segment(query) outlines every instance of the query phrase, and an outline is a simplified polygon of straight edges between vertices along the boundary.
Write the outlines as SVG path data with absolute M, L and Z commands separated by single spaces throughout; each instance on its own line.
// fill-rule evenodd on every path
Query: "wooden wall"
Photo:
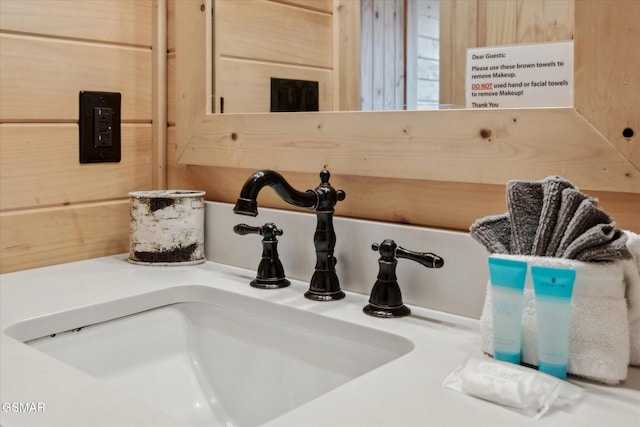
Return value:
M 129 0 L 2 0 L 0 7 L 0 212 L 0 272 L 6 272 L 124 252 L 128 251 L 129 203 L 127 193 L 133 190 L 150 189 L 152 185 L 152 32 L 153 2 Z M 122 94 L 122 159 L 121 163 L 79 164 L 79 145 L 78 113 L 80 90 L 118 92 Z
M 375 178 L 356 175 L 359 166 L 353 165 L 354 174 L 343 173 L 332 176 L 331 183 L 347 192 L 347 198 L 336 207 L 338 215 L 446 228 L 465 231 L 477 218 L 505 212 L 505 185 L 435 181 L 394 178 Z M 456 76 L 464 76 L 464 52 L 467 47 L 483 44 L 499 44 L 498 40 L 512 41 L 514 37 L 525 42 L 533 42 L 570 39 L 572 34 L 575 2 L 571 0 L 522 0 L 511 2 L 499 0 L 448 0 L 441 3 L 441 10 L 447 18 L 441 21 L 441 37 L 446 41 L 441 47 L 441 81 L 448 81 L 441 90 L 441 102 L 461 104 L 456 93 L 464 93 L 464 86 Z M 170 186 L 202 189 L 207 191 L 207 199 L 234 203 L 245 180 L 254 170 L 242 165 L 242 157 L 235 158 L 221 167 L 186 165 L 177 164 L 175 127 L 170 127 L 169 134 L 168 168 Z M 589 195 L 599 198 L 601 207 L 615 218 L 618 226 L 640 232 L 640 219 L 637 214 L 640 198 L 639 192 L 588 191 Z M 283 147 L 298 142 L 290 127 L 283 127 L 278 130 L 271 129 L 269 137 L 278 139 L 279 164 L 295 164 L 299 159 L 287 154 Z M 298 188 L 314 188 L 319 182 L 317 173 L 286 172 L 290 182 Z M 221 131 L 226 136 L 236 130 L 240 134 L 249 132 L 251 141 L 258 141 L 257 129 L 248 129 L 249 114 L 234 120 L 225 120 L 233 130 L 229 133 Z M 261 193 L 259 203 L 264 206 L 293 209 L 271 191 L 266 190 Z M 356 138 L 350 133 L 347 115 L 340 122 L 341 129 L 330 128 L 332 134 L 344 134 L 347 140 L 352 141 Z M 623 52 L 627 49 L 626 40 L 622 35 L 614 39 L 606 38 L 609 48 Z M 389 128 L 407 130 L 405 123 L 397 116 L 397 122 L 389 123 Z M 495 19 L 499 12 L 513 18 L 500 24 Z M 635 2 L 627 2 L 634 14 L 639 10 Z M 618 61 L 626 61 L 629 55 L 617 55 Z M 620 9 L 613 2 L 602 8 Z M 580 140 L 569 140 L 566 144 L 579 144 Z M 524 179 L 515 172 L 511 179 Z M 451 173 L 455 175 L 455 164 L 450 164 Z M 370 135 L 378 143 L 381 135 Z M 334 144 L 342 144 L 338 136 Z M 441 153 L 440 157 L 447 159 L 446 153 Z M 337 125 L 334 119 L 329 126 Z M 200 131 L 199 137 L 207 137 Z M 546 176 L 526 179 L 542 179 Z M 447 80 L 448 73 L 454 77 Z M 452 126 L 450 132 L 456 132 Z M 580 159 L 571 159 L 579 163 Z
M 212 111 L 221 112 L 220 98 L 224 98 L 224 113 L 269 112 L 271 96 L 271 77 L 300 80 L 318 81 L 320 111 L 333 110 L 333 0 L 291 0 L 255 1 L 215 0 L 214 5 L 214 87 L 215 99 Z
M 440 103 L 465 105 L 465 89 L 466 51 L 468 47 L 477 47 L 550 42 L 573 40 L 574 30 L 574 0 L 514 0 L 510 1 L 496 0 L 447 0 L 440 3 L 441 19 L 440 25 L 441 31 L 441 56 Z M 454 72 L 441 72 L 444 70 L 457 70 Z
M 0 252 L 0 272 L 7 272 L 128 251 L 128 191 L 152 188 L 153 184 L 152 160 L 152 65 L 153 1 L 117 0 L 2 0 L 0 4 Z M 348 198 L 338 205 L 338 215 L 465 230 L 476 218 L 505 211 L 504 186 L 377 178 L 343 175 L 332 177 L 332 184 L 347 191 Z M 169 0 L 167 72 L 168 76 L 167 187 L 205 189 L 209 200 L 234 202 L 245 179 L 254 171 L 243 167 L 225 168 L 178 165 L 176 159 L 175 100 L 175 41 L 174 0 Z M 123 161 L 118 164 L 79 165 L 78 160 L 78 93 L 81 89 L 122 92 L 122 115 Z M 519 16 L 533 17 L 529 29 L 511 23 L 492 27 L 492 36 L 484 34 L 485 40 L 498 34 L 523 34 L 526 40 L 535 41 L 543 34 L 570 34 L 571 16 L 568 8 L 554 21 L 531 1 L 517 1 L 512 4 Z M 638 213 L 639 193 L 591 192 L 614 217 L 620 227 L 640 232 Z M 468 34 L 465 4 L 481 4 L 485 21 L 491 17 L 490 9 L 502 0 L 477 2 L 469 1 L 443 2 L 457 5 L 458 26 L 456 37 L 478 41 L 478 33 Z M 313 188 L 319 183 L 317 174 L 286 174 L 298 188 Z M 261 205 L 292 209 L 271 192 L 265 190 L 260 197 Z M 637 155 L 637 139 L 617 141 L 621 152 Z M 547 8 L 572 6 L 573 0 L 548 3 Z M 446 89 L 455 94 L 455 82 Z M 606 7 L 598 15 L 608 16 Z M 610 135 L 619 133 L 617 129 L 609 129 Z M 451 29 L 445 22 L 442 28 Z

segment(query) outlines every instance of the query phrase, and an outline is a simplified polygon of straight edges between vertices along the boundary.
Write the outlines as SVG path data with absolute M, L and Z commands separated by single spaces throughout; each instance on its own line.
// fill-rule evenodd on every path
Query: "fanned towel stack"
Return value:
M 490 253 L 536 265 L 576 269 L 576 278 L 571 306 L 569 373 L 609 384 L 616 384 L 626 379 L 628 364 L 640 365 L 640 236 L 617 229 L 614 220 L 597 206 L 597 200 L 582 193 L 564 178 L 553 176 L 540 181 L 509 181 L 507 187 L 508 213 L 478 219 L 470 228 L 471 235 L 488 249 Z M 522 361 L 526 364 L 537 365 L 537 332 L 534 294 L 529 271 L 524 296 Z M 483 352 L 493 354 L 491 303 L 491 293 L 487 292 L 481 322 Z
M 470 228 L 471 235 L 492 253 L 505 254 L 543 256 L 572 259 L 588 262 L 597 262 L 612 261 L 632 258 L 626 245 L 627 235 L 621 230 L 615 228 L 615 222 L 603 211 L 597 207 L 597 200 L 583 194 L 564 178 L 553 176 L 540 181 L 511 181 L 507 183 L 507 198 L 508 212 L 502 215 L 491 216 L 477 220 Z

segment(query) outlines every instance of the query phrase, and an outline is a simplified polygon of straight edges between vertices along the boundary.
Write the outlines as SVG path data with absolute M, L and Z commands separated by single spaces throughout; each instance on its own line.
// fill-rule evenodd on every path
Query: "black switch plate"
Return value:
M 79 129 L 80 133 L 79 156 L 80 163 L 121 162 L 121 93 L 80 91 L 79 100 Z
M 319 111 L 319 86 L 317 81 L 296 80 L 271 77 L 271 112 L 286 112 L 309 111 Z

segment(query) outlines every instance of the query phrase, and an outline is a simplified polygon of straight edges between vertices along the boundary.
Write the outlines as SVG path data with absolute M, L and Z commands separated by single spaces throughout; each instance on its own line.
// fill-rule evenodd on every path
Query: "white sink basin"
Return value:
M 190 425 L 225 426 L 262 424 L 411 351 L 414 344 L 405 338 L 382 331 L 330 318 L 314 313 L 203 286 L 182 286 L 83 309 L 73 310 L 23 322 L 9 327 L 8 333 L 50 356 L 104 381 L 111 387 Z M 117 306 L 117 318 L 95 320 L 96 313 L 112 313 Z

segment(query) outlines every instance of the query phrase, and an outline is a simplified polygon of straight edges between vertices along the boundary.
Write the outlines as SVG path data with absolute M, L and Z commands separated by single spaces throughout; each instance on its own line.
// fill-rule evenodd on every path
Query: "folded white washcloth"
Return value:
M 632 255 L 632 259 L 623 261 L 623 265 L 624 277 L 626 285 L 626 296 L 628 308 L 628 316 L 630 332 L 630 365 L 640 366 L 640 235 L 629 231 L 625 231 L 628 237 L 627 246 Z
M 568 268 L 576 270 L 576 276 L 571 303 L 568 373 L 608 384 L 617 384 L 626 379 L 630 356 L 630 339 L 622 261 L 607 263 L 586 263 L 568 259 L 519 255 L 496 255 L 502 258 L 524 261 L 530 265 L 561 268 Z M 537 321 L 535 299 L 531 274 L 529 268 L 525 285 L 522 327 L 522 363 L 537 366 Z M 490 283 L 488 283 L 485 303 L 480 321 L 483 351 L 493 355 L 492 310 Z

